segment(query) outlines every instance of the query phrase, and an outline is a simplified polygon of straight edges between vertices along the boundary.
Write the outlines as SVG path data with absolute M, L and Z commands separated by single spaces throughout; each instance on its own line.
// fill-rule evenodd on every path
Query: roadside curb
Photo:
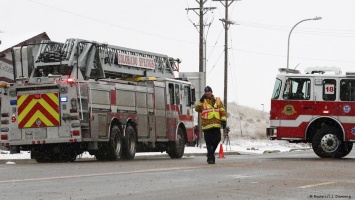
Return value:
M 311 150 L 312 148 L 307 147 L 305 148 L 294 148 L 289 150 L 288 152 L 296 151 L 300 151 Z M 269 153 L 279 153 L 282 151 L 278 150 L 266 150 L 262 153 L 264 154 Z
M 0 159 L 0 164 L 36 164 L 37 162 L 33 159 Z M 168 154 L 161 153 L 163 154 L 149 155 L 136 155 L 137 158 L 147 159 L 152 158 L 169 158 Z M 206 156 L 206 153 L 185 153 L 183 157 L 189 157 L 202 156 Z M 94 157 L 92 158 L 77 158 L 75 162 L 81 162 L 85 161 L 96 160 Z M 237 152 L 227 152 L 229 151 L 223 153 L 226 155 L 241 155 L 241 153 Z M 218 154 L 217 152 L 216 154 Z
M 298 148 L 290 149 L 289 152 L 296 151 L 310 150 L 312 150 L 312 148 L 311 147 L 307 147 L 305 148 Z
M 0 160 L 0 164 L 31 164 L 38 163 L 33 159 L 2 159 L 4 160 Z
M 282 151 L 279 150 L 266 150 L 262 153 L 264 154 L 269 153 L 278 153 Z

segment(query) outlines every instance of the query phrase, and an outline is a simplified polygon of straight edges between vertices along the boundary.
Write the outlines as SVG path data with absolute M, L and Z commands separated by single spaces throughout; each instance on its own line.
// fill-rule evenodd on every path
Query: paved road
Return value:
M 132 161 L 116 162 L 98 162 L 93 160 L 70 163 L 52 163 L 46 164 L 28 163 L 12 165 L 0 164 L 0 171 L 1 176 L 0 185 L 0 196 L 5 199 L 136 199 L 142 200 L 155 199 L 159 200 L 174 199 L 271 199 L 355 199 L 355 151 L 343 159 L 320 159 L 311 150 L 282 153 L 273 153 L 258 155 L 228 155 L 223 159 L 217 159 L 217 165 L 207 165 L 205 156 L 185 157 L 181 159 L 172 159 L 159 157 L 139 158 Z

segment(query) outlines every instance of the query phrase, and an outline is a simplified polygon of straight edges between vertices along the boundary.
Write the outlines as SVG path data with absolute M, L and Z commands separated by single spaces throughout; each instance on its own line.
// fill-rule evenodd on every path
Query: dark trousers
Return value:
M 216 148 L 217 150 L 218 145 L 221 140 L 221 132 L 219 128 L 212 128 L 203 131 L 204 133 L 204 138 L 206 143 L 207 149 L 207 161 L 215 161 L 215 157 L 214 155 Z

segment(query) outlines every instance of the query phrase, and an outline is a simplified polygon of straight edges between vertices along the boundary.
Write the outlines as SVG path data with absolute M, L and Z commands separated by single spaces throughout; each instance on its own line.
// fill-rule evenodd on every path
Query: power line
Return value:
M 223 55 L 224 51 L 223 50 L 215 63 L 212 67 L 212 68 L 207 75 L 208 78 L 209 75 L 212 71 L 221 57 Z
M 130 31 L 148 35 L 160 38 L 176 41 L 182 42 L 195 45 L 199 44 L 196 42 L 189 41 L 177 39 L 155 34 L 134 29 L 118 25 L 94 18 L 83 15 L 78 14 L 67 10 L 52 6 L 32 0 L 29 0 L 30 2 L 38 4 L 42 6 L 57 10 L 66 13 L 86 19 L 94 21 L 111 26 Z M 348 30 L 324 29 L 313 29 L 301 28 L 296 31 L 296 33 L 316 35 L 342 37 L 355 37 L 355 31 L 350 29 Z M 283 31 L 288 32 L 290 27 L 268 24 L 257 23 L 251 22 L 241 21 L 237 21 L 238 25 L 268 30 Z M 284 57 L 286 56 L 273 54 L 254 51 L 245 50 L 241 49 L 232 49 L 232 51 L 237 51 L 262 55 L 269 56 Z M 295 58 L 309 60 L 329 61 L 342 62 L 355 62 L 355 61 L 332 60 L 326 59 L 313 58 L 293 57 Z M 213 46 L 213 50 L 218 47 L 217 43 L 220 36 L 219 35 L 217 40 Z M 212 52 L 211 52 L 209 57 L 211 56 Z M 353 36 L 349 34 L 354 34 Z M 216 66 L 214 65 L 212 69 Z M 221 47 L 223 46 L 218 46 Z
M 355 62 L 355 60 L 337 60 L 327 59 L 315 58 L 299 57 L 293 57 L 291 58 L 295 58 L 307 60 L 313 60 L 326 61 L 339 62 L 350 63 Z M 266 53 L 252 51 L 237 49 L 230 49 L 233 51 L 238 51 L 248 53 L 263 55 L 268 56 L 283 57 L 287 57 L 283 55 L 282 55 Z
M 303 28 L 300 28 L 294 32 L 314 35 L 331 36 L 350 37 L 355 37 L 355 30 L 344 30 L 324 29 L 317 29 Z M 278 31 L 287 32 L 289 31 L 289 27 L 283 26 L 274 25 L 266 24 L 254 23 L 250 22 L 238 21 L 238 25 L 244 26 L 245 27 L 249 27 L 267 30 Z
M 156 37 L 166 39 L 182 42 L 187 43 L 193 44 L 197 44 L 199 43 L 187 41 L 174 38 L 172 38 L 161 35 L 151 33 L 142 31 L 136 29 L 130 28 L 105 21 L 79 14 L 66 10 L 56 7 L 48 5 L 43 3 L 37 2 L 33 0 L 29 0 L 29 1 L 40 5 L 46 7 L 50 8 L 66 13 L 79 17 L 93 21 L 94 21 L 111 26 L 112 26 L 129 31 L 139 33 Z

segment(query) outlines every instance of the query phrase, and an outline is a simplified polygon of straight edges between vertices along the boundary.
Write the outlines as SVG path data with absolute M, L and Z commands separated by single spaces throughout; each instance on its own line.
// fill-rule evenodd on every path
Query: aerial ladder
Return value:
M 65 66 L 74 67 L 74 72 L 72 77 L 81 80 L 95 79 L 116 78 L 158 77 L 161 78 L 174 78 L 174 71 L 179 72 L 179 63 L 181 63 L 181 59 L 175 59 L 166 55 L 138 50 L 85 40 L 79 39 L 67 39 L 65 43 L 59 43 L 43 40 L 35 59 L 35 68 L 40 68 L 49 64 L 52 65 L 60 63 L 60 66 Z M 61 73 L 60 69 L 51 69 L 50 71 L 53 76 L 56 73 Z M 78 73 L 80 69 L 82 73 Z

